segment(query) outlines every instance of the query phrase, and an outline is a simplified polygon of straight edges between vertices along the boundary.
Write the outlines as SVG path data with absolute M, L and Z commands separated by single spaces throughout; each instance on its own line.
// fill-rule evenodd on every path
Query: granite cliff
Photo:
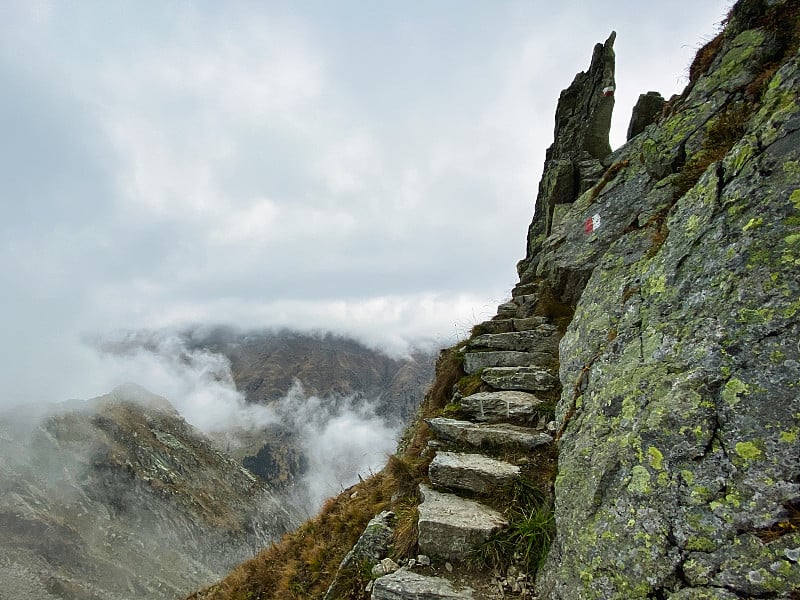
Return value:
M 562 599 L 639 598 L 672 599 L 797 598 L 800 587 L 800 285 L 800 5 L 794 0 L 740 0 L 730 11 L 723 30 L 697 53 L 685 91 L 666 102 L 656 93 L 643 94 L 632 119 L 628 143 L 613 152 L 607 143 L 614 88 L 614 34 L 595 48 L 590 66 L 561 95 L 556 113 L 555 140 L 548 153 L 517 286 L 494 318 L 475 327 L 471 338 L 440 355 L 435 381 L 422 402 L 417 421 L 384 471 L 329 502 L 318 517 L 196 598 L 370 598 L 377 600 L 526 597 Z

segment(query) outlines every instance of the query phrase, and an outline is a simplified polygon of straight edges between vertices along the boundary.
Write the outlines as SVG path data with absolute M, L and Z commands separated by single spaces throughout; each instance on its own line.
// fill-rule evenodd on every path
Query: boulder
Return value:
M 482 392 L 463 397 L 461 401 L 461 411 L 475 421 L 493 423 L 513 423 L 526 424 L 531 422 L 540 415 L 540 409 L 544 402 L 532 394 L 521 391 L 497 391 L 495 392 Z
M 464 560 L 471 551 L 481 544 L 487 541 L 492 534 L 508 525 L 506 519 L 498 512 L 478 502 L 447 493 L 438 492 L 427 486 L 421 484 L 420 489 L 423 501 L 419 506 L 418 543 L 420 552 L 429 556 L 456 561 Z
M 474 454 L 443 452 L 438 452 L 429 468 L 430 481 L 434 486 L 451 489 L 458 489 L 480 494 L 489 492 L 491 489 L 508 484 L 520 476 L 520 468 L 503 461 L 492 459 L 480 454 Z
M 440 439 L 468 445 L 479 448 L 484 446 L 495 447 L 517 448 L 521 447 L 529 450 L 552 442 L 553 438 L 549 435 L 537 431 L 533 429 L 507 424 L 480 424 L 439 417 L 425 420 Z
M 474 596 L 471 587 L 456 589 L 451 582 L 443 578 L 420 575 L 411 571 L 401 569 L 390 575 L 385 576 L 375 580 L 372 590 L 371 600 L 472 600 Z

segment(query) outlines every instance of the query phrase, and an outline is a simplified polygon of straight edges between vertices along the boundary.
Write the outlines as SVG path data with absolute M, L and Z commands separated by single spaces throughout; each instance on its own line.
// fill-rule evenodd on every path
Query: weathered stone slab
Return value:
M 540 283 L 523 283 L 519 282 L 512 290 L 512 297 L 517 297 L 523 295 L 534 294 L 538 292 L 540 287 Z
M 483 334 L 504 333 L 514 331 L 514 320 L 510 319 L 494 319 L 480 323 L 473 328 L 473 332 L 477 335 Z
M 461 398 L 461 411 L 475 421 L 491 423 L 531 423 L 538 415 L 537 408 L 545 403 L 531 393 L 520 391 L 499 391 L 495 392 L 482 392 Z
M 470 600 L 474 598 L 472 589 L 468 587 L 460 589 L 455 589 L 450 581 L 443 578 L 427 576 L 402 569 L 396 572 L 378 579 L 374 583 L 371 598 L 373 600 Z
M 525 331 L 537 328 L 537 327 L 548 323 L 549 318 L 544 316 L 534 316 L 532 317 L 512 319 L 512 331 Z M 492 333 L 487 331 L 486 333 Z
M 480 424 L 439 417 L 425 420 L 440 439 L 442 439 L 478 447 L 486 445 L 498 447 L 509 447 L 520 446 L 528 449 L 532 449 L 552 442 L 553 438 L 549 435 L 538 432 L 533 429 L 507 424 Z
M 538 367 L 497 367 L 484 370 L 481 374 L 481 379 L 492 387 L 503 390 L 540 391 L 549 391 L 555 389 L 559 384 L 559 380 L 546 370 Z
M 531 330 L 481 335 L 472 338 L 469 343 L 469 348 L 477 348 L 481 347 L 494 349 L 527 352 L 548 352 L 552 354 L 557 354 L 560 335 L 555 325 L 545 324 Z
M 520 476 L 520 467 L 478 454 L 438 452 L 429 468 L 429 475 L 432 485 L 439 487 L 464 490 L 476 493 L 487 493 L 493 488 L 508 484 Z
M 488 351 L 484 352 L 468 352 L 465 354 L 464 369 L 469 375 L 485 368 L 502 367 L 532 366 L 546 364 L 553 361 L 554 357 L 552 353 L 540 352 L 498 351 Z
M 419 505 L 418 538 L 419 551 L 426 555 L 455 561 L 464 559 L 469 552 L 489 539 L 492 534 L 508 525 L 506 519 L 498 512 L 475 501 L 466 499 L 452 494 L 438 492 L 427 486 L 420 485 L 423 502 Z

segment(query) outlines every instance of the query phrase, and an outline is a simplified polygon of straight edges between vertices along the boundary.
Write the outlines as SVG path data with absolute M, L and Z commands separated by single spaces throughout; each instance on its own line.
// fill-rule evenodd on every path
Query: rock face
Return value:
M 529 255 L 520 270 L 523 284 L 530 278 L 546 282 L 564 303 L 577 300 L 576 312 L 560 345 L 559 468 L 555 488 L 556 541 L 536 583 L 541 598 L 680 598 L 791 597 L 799 588 L 800 508 L 800 303 L 800 106 L 800 58 L 797 51 L 798 12 L 796 3 L 743 1 L 735 6 L 725 31 L 694 68 L 690 86 L 658 123 L 603 160 L 607 173 L 595 188 L 577 197 L 555 224 L 543 209 L 564 196 L 548 197 L 534 219 Z

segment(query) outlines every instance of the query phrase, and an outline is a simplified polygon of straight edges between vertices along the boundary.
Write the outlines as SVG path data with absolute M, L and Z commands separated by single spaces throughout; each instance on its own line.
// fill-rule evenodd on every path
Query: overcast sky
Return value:
M 0 392 L 6 400 L 87 396 L 105 392 L 92 351 L 81 345 L 82 337 L 130 328 L 160 328 L 196 322 L 258 327 L 277 325 L 333 329 L 397 348 L 408 338 L 454 336 L 493 312 L 516 282 L 515 263 L 522 257 L 545 150 L 551 142 L 557 96 L 589 62 L 593 46 L 617 30 L 617 96 L 612 145 L 622 144 L 633 104 L 640 93 L 655 89 L 667 96 L 682 90 L 693 53 L 716 29 L 730 3 L 724 0 L 621 1 L 458 0 L 237 2 L 0 0 L 0 299 L 4 357 L 0 371 Z

